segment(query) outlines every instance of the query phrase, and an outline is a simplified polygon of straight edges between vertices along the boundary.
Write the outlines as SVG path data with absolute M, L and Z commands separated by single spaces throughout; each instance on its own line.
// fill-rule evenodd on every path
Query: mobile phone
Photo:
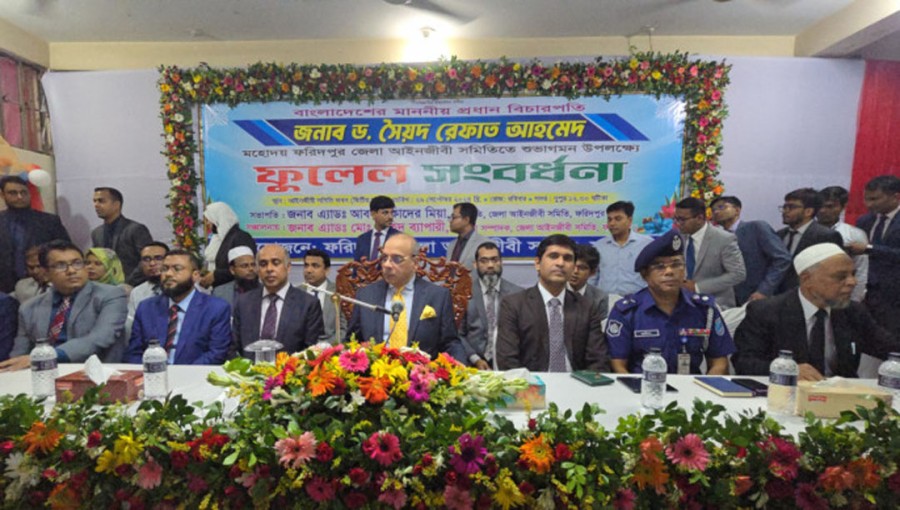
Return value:
M 632 392 L 637 393 L 641 393 L 641 376 L 619 376 L 615 379 L 627 386 Z M 676 388 L 667 383 L 666 388 L 667 392 L 677 393 L 678 391 Z
M 731 381 L 740 385 L 752 391 L 755 396 L 767 396 L 768 386 L 765 384 L 754 379 L 746 378 L 732 378 Z
M 614 380 L 598 372 L 589 370 L 582 370 L 578 371 L 571 372 L 572 377 L 590 386 L 602 386 L 612 384 Z

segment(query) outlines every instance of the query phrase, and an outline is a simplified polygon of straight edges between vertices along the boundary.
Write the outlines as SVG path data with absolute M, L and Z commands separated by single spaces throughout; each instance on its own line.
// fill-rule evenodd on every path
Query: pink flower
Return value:
M 137 485 L 143 489 L 147 490 L 155 488 L 161 484 L 163 471 L 161 465 L 151 459 L 147 462 L 139 469 L 137 474 L 138 476 Z
M 371 458 L 383 466 L 388 466 L 402 458 L 402 453 L 399 446 L 399 438 L 395 435 L 385 432 L 375 432 L 363 443 L 363 451 Z
M 382 493 L 378 496 L 378 501 L 387 505 L 392 506 L 395 510 L 399 510 L 405 506 L 407 501 L 407 496 L 403 490 L 390 490 Z
M 629 487 L 618 491 L 613 502 L 614 508 L 617 510 L 634 510 L 636 495 Z
M 698 125 L 702 128 L 707 126 L 709 123 L 709 119 L 705 116 L 701 116 L 698 121 Z
M 697 435 L 692 433 L 686 435 L 677 441 L 674 445 L 670 445 L 666 450 L 666 457 L 675 464 L 690 470 L 704 471 L 709 461 L 709 455 L 705 448 L 702 439 Z
M 695 65 L 693 65 L 689 70 L 689 74 L 693 77 L 697 77 L 699 73 L 699 70 L 697 66 Z
M 451 79 L 456 79 L 458 75 L 457 70 L 454 68 L 449 68 L 447 72 L 447 76 Z M 405 495 L 404 493 L 404 497 L 405 499 Z
M 415 402 L 419 403 L 427 401 L 429 398 L 428 387 L 428 383 L 413 376 L 410 381 L 410 385 L 406 395 Z
M 335 497 L 335 488 L 325 477 L 317 476 L 308 482 L 305 488 L 308 495 L 315 501 L 319 503 L 331 500 Z
M 281 456 L 279 461 L 282 465 L 296 469 L 302 466 L 316 455 L 316 448 L 317 442 L 313 433 L 308 431 L 295 438 L 285 438 L 278 441 L 274 444 L 277 454 Z
M 711 98 L 713 101 L 717 101 L 721 99 L 721 92 L 718 90 L 713 90 L 711 94 Z
M 483 464 L 487 450 L 483 445 L 483 438 L 480 436 L 473 438 L 470 434 L 466 433 L 459 437 L 459 446 L 454 445 L 448 448 L 451 457 L 449 462 L 458 474 L 468 475 L 477 473 Z
M 450 510 L 471 510 L 473 507 L 473 500 L 468 490 L 460 489 L 456 484 L 447 484 L 443 493 L 445 506 Z
M 360 349 L 352 352 L 346 351 L 341 354 L 338 360 L 341 367 L 349 372 L 362 373 L 368 368 L 369 364 L 368 358 L 364 350 Z
M 798 508 L 805 510 L 828 510 L 830 507 L 827 500 L 816 494 L 814 484 L 804 483 L 806 484 L 800 484 L 795 491 L 795 502 Z

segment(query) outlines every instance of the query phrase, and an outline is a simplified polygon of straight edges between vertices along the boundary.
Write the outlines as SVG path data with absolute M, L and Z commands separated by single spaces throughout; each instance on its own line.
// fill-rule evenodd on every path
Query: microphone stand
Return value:
M 391 311 L 385 307 L 364 302 L 354 298 L 341 294 L 337 292 L 315 287 L 305 282 L 302 282 L 298 285 L 307 290 L 321 292 L 328 296 L 335 308 L 335 340 L 336 344 L 341 343 L 340 311 L 340 301 L 344 301 L 349 302 L 355 305 L 363 307 L 373 311 L 383 313 L 389 315 L 393 315 Z

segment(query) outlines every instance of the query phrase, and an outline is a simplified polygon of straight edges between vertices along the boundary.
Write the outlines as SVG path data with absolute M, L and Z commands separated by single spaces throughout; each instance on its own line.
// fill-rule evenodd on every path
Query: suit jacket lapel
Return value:
M 487 317 L 486 310 L 486 304 L 484 298 L 480 280 L 476 277 L 473 284 L 472 293 L 473 291 L 472 299 L 473 299 L 478 313 L 480 317 Z M 498 283 L 498 287 L 501 285 Z
M 526 304 L 527 310 L 523 312 L 530 314 L 535 322 L 536 328 L 536 335 L 535 344 L 538 351 L 538 356 L 539 366 L 545 371 L 549 366 L 549 327 L 546 310 L 540 291 L 536 285 L 528 290 L 528 298 Z
M 577 305 L 577 299 L 588 299 L 587 294 L 583 297 L 578 297 L 572 292 L 565 291 L 566 297 L 564 307 L 564 331 L 565 337 L 564 339 L 568 357 L 571 365 L 574 366 L 574 353 L 575 351 L 573 343 L 576 333 L 578 324 Z
M 701 243 L 699 252 L 696 255 L 695 269 L 694 274 L 696 275 L 698 269 L 700 268 L 703 261 L 711 243 L 714 242 L 714 232 L 712 232 L 713 227 L 710 225 L 708 225 L 704 238 Z
M 374 337 L 376 342 L 381 342 L 384 337 L 384 317 L 381 312 L 371 311 L 369 313 L 365 313 L 363 316 L 374 322 L 371 329 L 375 333 Z M 376 295 L 376 300 L 374 304 L 381 306 L 384 304 L 387 296 L 388 286 L 384 280 L 380 280 L 373 285 L 378 285 Z
M 79 316 L 85 309 L 91 301 L 94 286 L 93 282 L 89 282 L 78 294 L 72 304 L 72 308 L 66 323 L 66 332 L 71 334 L 73 325 L 75 324 Z
M 419 278 L 417 276 L 414 283 L 414 293 L 412 307 L 407 313 L 410 313 L 409 319 L 408 340 L 410 342 L 416 339 L 416 331 L 420 321 L 419 320 L 425 307 L 429 300 L 427 294 L 428 289 L 426 288 L 427 284 Z
M 793 290 L 789 296 L 784 316 L 787 326 L 781 334 L 785 340 L 782 344 L 791 346 L 794 353 L 794 357 L 797 363 L 807 363 L 809 359 L 808 336 L 803 310 L 797 290 Z
M 182 358 L 186 350 L 186 345 L 195 335 L 195 331 L 198 330 L 197 323 L 203 315 L 206 301 L 206 296 L 199 292 L 195 292 L 188 309 L 185 312 L 179 335 L 174 361 L 177 362 Z
M 248 307 L 248 322 L 244 327 L 249 329 L 250 334 L 244 340 L 245 344 L 248 345 L 260 339 L 259 337 L 261 330 L 261 317 L 262 295 L 264 288 L 259 289 L 254 289 L 250 297 L 253 298 L 246 301 Z
M 293 319 L 291 314 L 299 309 L 300 307 L 298 302 L 300 299 L 297 293 L 302 291 L 297 290 L 289 284 L 278 322 L 278 326 L 276 334 L 276 339 L 279 339 L 279 342 L 284 343 L 281 339 L 285 338 L 289 325 L 289 321 Z

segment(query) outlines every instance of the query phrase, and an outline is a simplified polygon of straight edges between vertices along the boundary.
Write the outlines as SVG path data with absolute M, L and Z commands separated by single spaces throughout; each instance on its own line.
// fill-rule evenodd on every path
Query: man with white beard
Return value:
M 463 325 L 460 334 L 469 364 L 481 370 L 488 370 L 493 367 L 494 351 L 497 334 L 497 319 L 501 298 L 524 289 L 502 278 L 502 260 L 499 248 L 494 242 L 488 241 L 478 245 L 475 254 L 475 266 L 477 278 L 473 278 L 472 296 L 467 307 L 466 321 Z

